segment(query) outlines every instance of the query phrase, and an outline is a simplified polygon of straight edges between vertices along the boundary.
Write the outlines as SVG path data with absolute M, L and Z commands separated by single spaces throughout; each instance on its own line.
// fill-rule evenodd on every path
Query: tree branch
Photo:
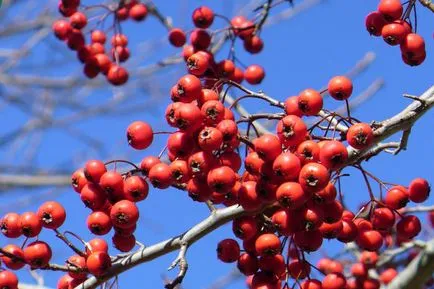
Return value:
M 242 207 L 236 205 L 226 208 L 217 210 L 217 211 L 185 232 L 175 237 L 166 240 L 145 248 L 142 248 L 128 255 L 123 257 L 114 263 L 112 267 L 108 270 L 106 274 L 100 278 L 91 277 L 83 283 L 77 286 L 75 289 L 91 289 L 95 288 L 109 279 L 142 263 L 150 261 L 158 257 L 181 248 L 186 242 L 190 245 L 224 224 L 237 217 L 246 214 Z
M 396 289 L 409 288 L 416 289 L 423 288 L 424 284 L 431 278 L 434 271 L 434 239 L 427 242 L 424 249 L 420 251 L 420 252 L 403 271 L 400 272 L 386 288 L 389 289 Z

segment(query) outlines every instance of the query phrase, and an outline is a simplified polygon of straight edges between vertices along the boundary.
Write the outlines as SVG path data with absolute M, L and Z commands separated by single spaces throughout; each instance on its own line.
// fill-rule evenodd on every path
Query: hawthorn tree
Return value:
M 7 59 L 2 65 L 3 72 L 16 65 L 17 57 L 30 51 L 35 44 L 52 32 L 62 48 L 77 56 L 76 63 L 82 67 L 82 77 L 53 79 L 41 76 L 1 75 L 4 86 L 25 86 L 36 81 L 42 90 L 78 88 L 86 76 L 89 86 L 128 86 L 131 79 L 177 63 L 186 70 L 157 102 L 166 108 L 160 116 L 169 128 L 152 127 L 145 118 L 131 122 L 126 129 L 123 141 L 142 154 L 140 160 L 133 158 L 89 159 L 67 178 L 76 200 L 86 205 L 88 215 L 83 228 L 95 236 L 86 239 L 83 232 L 73 232 L 63 227 L 67 218 L 75 218 L 62 202 L 49 200 L 40 204 L 36 210 L 19 213 L 11 211 L 2 216 L 0 226 L 2 233 L 0 288 L 18 289 L 18 270 L 29 267 L 30 271 L 63 271 L 57 283 L 59 289 L 116 286 L 124 272 L 172 252 L 177 254 L 168 269 L 178 268 L 177 275 L 164 281 L 164 288 L 179 288 L 185 278 L 200 270 L 190 270 L 187 254 L 201 239 L 226 224 L 231 224 L 231 230 L 216 244 L 208 244 L 220 261 L 231 264 L 237 271 L 212 288 L 220 288 L 233 280 L 233 276 L 245 276 L 247 287 L 255 289 L 277 288 L 330 289 L 359 288 L 428 288 L 433 285 L 434 257 L 434 241 L 431 227 L 434 223 L 434 207 L 429 203 L 430 181 L 415 174 L 409 182 L 398 180 L 388 181 L 365 167 L 385 152 L 396 155 L 407 148 L 413 127 L 434 105 L 434 86 L 428 87 L 420 95 L 404 94 L 410 103 L 384 120 L 372 120 L 354 116 L 353 111 L 382 85 L 377 83 L 359 96 L 353 96 L 353 81 L 372 61 L 371 53 L 347 73 L 335 73 L 321 89 L 306 87 L 289 97 L 277 97 L 265 92 L 266 68 L 261 64 L 244 64 L 240 57 L 240 49 L 256 56 L 263 50 L 265 27 L 299 11 L 296 1 L 254 1 L 247 6 L 248 14 L 223 15 L 204 5 L 196 7 L 190 14 L 194 29 L 188 30 L 179 27 L 152 2 L 122 1 L 111 3 L 82 3 L 78 0 L 63 0 L 58 3 L 56 20 L 44 13 L 28 25 L 6 27 L 0 34 L 9 34 L 36 24 L 44 27 L 17 52 L 4 50 Z M 434 12 L 431 1 L 381 0 L 366 17 L 361 29 L 374 36 L 382 37 L 386 45 L 399 46 L 398 60 L 410 67 L 424 65 L 430 54 L 423 37 L 417 30 L 418 10 Z M 184 197 L 191 199 L 188 206 L 209 208 L 208 216 L 185 231 L 155 244 L 136 238 L 141 228 L 138 224 L 149 194 L 159 194 L 159 190 L 185 191 Z M 179 49 L 178 55 L 168 57 L 145 69 L 129 69 L 124 65 L 137 51 L 129 46 L 129 22 L 138 25 L 152 16 L 167 30 L 165 42 Z M 66 177 L 60 173 L 46 176 L 5 174 L 0 177 L 3 187 L 64 185 Z M 69 128 L 70 123 L 40 117 L 2 136 L 2 145 L 31 130 L 58 125 L 77 135 L 77 131 Z M 43 234 L 51 231 L 72 252 L 64 264 L 56 263 L 51 240 Z M 88 110 L 78 107 L 83 115 L 119 113 L 119 107 L 110 103 Z M 333 256 L 325 248 L 332 244 L 341 244 L 342 250 Z M 353 178 L 360 196 L 354 196 L 346 178 Z M 26 103 L 11 95 L 6 99 L 26 109 Z M 159 154 L 145 154 L 156 143 L 161 145 Z M 343 104 L 335 110 L 327 107 L 334 102 Z M 174 213 L 177 224 L 184 219 Z M 404 173 L 411 175 L 416 172 L 407 168 Z M 67 98 L 67 105 L 78 105 Z M 42 103 L 47 114 L 49 103 Z M 184 208 L 182 214 L 188 214 L 190 208 Z

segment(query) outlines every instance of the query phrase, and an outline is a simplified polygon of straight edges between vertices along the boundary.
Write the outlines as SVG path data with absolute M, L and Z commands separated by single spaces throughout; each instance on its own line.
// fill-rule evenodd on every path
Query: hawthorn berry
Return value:
M 255 244 L 255 249 L 256 253 L 260 256 L 273 255 L 280 253 L 281 248 L 281 244 L 280 239 L 274 234 L 270 233 L 266 233 L 261 235 L 256 239 Z
M 256 54 L 262 51 L 264 46 L 264 44 L 262 40 L 259 36 L 255 35 L 254 36 L 245 38 L 243 42 L 244 48 L 246 51 L 252 54 Z
M 368 32 L 372 35 L 377 36 L 381 36 L 382 29 L 387 23 L 386 19 L 385 19 L 383 14 L 377 11 L 376 11 L 369 13 L 366 17 L 365 21 L 365 25 Z
M 192 15 L 192 19 L 196 27 L 199 28 L 205 29 L 212 25 L 214 18 L 214 14 L 213 10 L 206 6 L 200 6 L 193 11 Z
M 411 239 L 418 235 L 420 233 L 421 229 L 421 224 L 419 218 L 413 215 L 406 215 L 397 223 L 396 227 L 398 236 L 407 239 Z
M 20 217 L 21 216 L 16 213 L 8 213 L 1 219 L 1 223 L 0 226 L 2 234 L 8 238 L 17 238 L 22 235 L 21 226 L 21 221 Z
M 133 5 L 132 6 L 128 12 L 130 18 L 136 21 L 141 21 L 145 19 L 148 13 L 148 10 L 146 5 L 142 3 L 137 3 Z
M 42 222 L 38 215 L 32 212 L 24 212 L 20 217 L 20 223 L 22 234 L 28 238 L 35 237 L 41 232 L 42 228 Z
M 345 289 L 347 284 L 346 278 L 345 278 L 343 274 L 339 273 L 330 273 L 325 276 L 322 282 L 322 289 Z
M 153 166 L 150 170 L 148 176 L 151 183 L 155 188 L 164 189 L 168 188 L 173 183 L 172 172 L 170 166 L 165 163 L 158 163 Z
M 425 201 L 428 197 L 430 193 L 430 188 L 429 184 L 425 179 L 421 178 L 415 178 L 410 184 L 408 190 L 409 199 L 413 202 L 417 203 L 421 203 Z
M 399 186 L 395 186 L 393 187 L 387 191 L 384 201 L 386 205 L 393 209 L 399 209 L 405 207 L 409 200 L 409 193 L 407 189 L 403 187 Z
M 112 241 L 115 248 L 122 252 L 128 252 L 132 250 L 136 244 L 136 240 L 135 236 L 131 234 L 131 235 L 126 236 L 115 233 L 112 238 Z
M 206 50 L 209 46 L 211 42 L 211 37 L 209 33 L 205 30 L 201 29 L 195 29 L 191 32 L 190 37 L 190 42 L 195 49 L 198 50 Z
M 104 163 L 102 161 L 98 160 L 90 160 L 86 162 L 84 169 L 84 174 L 87 180 L 90 182 L 97 184 L 99 183 L 101 177 L 107 170 Z
M 263 68 L 261 66 L 257 65 L 249 65 L 244 72 L 244 78 L 249 84 L 253 84 L 253 85 L 261 83 L 265 76 L 265 72 Z
M 335 76 L 329 81 L 328 86 L 328 91 L 331 97 L 332 96 L 334 99 L 339 100 L 343 100 L 347 99 L 351 96 L 353 89 L 353 85 L 350 79 L 344 76 Z
M 10 254 L 14 255 L 16 258 L 11 258 L 5 255 L 1 256 L 1 260 L 7 268 L 14 270 L 18 270 L 25 266 L 25 263 L 23 262 L 24 258 L 24 253 L 22 249 L 16 245 L 12 244 L 8 244 L 2 248 L 3 251 Z
M 111 266 L 111 261 L 110 256 L 105 252 L 101 251 L 97 251 L 92 253 L 87 257 L 86 262 L 86 266 L 89 272 L 93 275 L 97 277 L 103 276 Z
M 323 106 L 323 98 L 319 92 L 313 89 L 304 89 L 298 96 L 298 107 L 303 114 L 304 115 L 311 116 L 316 115 L 319 113 Z
M 353 147 L 357 149 L 364 149 L 368 147 L 372 144 L 374 137 L 374 135 L 372 129 L 369 124 L 365 123 L 357 123 L 349 127 L 349 128 L 346 135 L 346 138 L 349 144 Z
M 91 42 L 94 43 L 98 43 L 105 44 L 107 38 L 105 32 L 104 32 L 100 30 L 93 30 L 91 34 Z
M 50 247 L 46 242 L 40 241 L 36 241 L 27 245 L 23 250 L 24 258 L 27 264 L 28 264 L 33 268 L 42 268 L 46 266 L 49 262 L 52 256 L 52 251 Z
M 107 253 L 108 251 L 108 246 L 105 240 L 103 240 L 105 239 L 95 238 L 86 243 L 86 253 L 88 256 L 92 253 L 101 251 Z
M 255 274 L 258 270 L 259 268 L 258 259 L 255 255 L 248 253 L 244 253 L 242 254 L 241 254 L 237 261 L 237 267 L 242 274 L 246 275 L 246 276 Z
M 396 20 L 400 18 L 403 12 L 403 8 L 401 3 L 400 0 L 381 0 L 379 4 L 378 5 L 378 11 L 389 21 L 391 21 Z
M 78 279 L 82 279 L 86 278 L 87 274 L 85 271 L 86 271 L 86 259 L 83 257 L 79 255 L 74 255 L 70 257 L 69 257 L 67 261 L 67 264 L 72 266 L 78 269 L 83 272 L 77 272 L 69 271 L 68 274 L 73 278 Z
M 145 149 L 150 146 L 153 140 L 153 131 L 151 127 L 148 123 L 141 121 L 135 121 L 129 125 L 126 132 L 128 143 L 135 149 L 141 150 Z
M 126 199 L 134 202 L 138 202 L 144 200 L 148 195 L 149 190 L 149 186 L 145 179 L 139 176 L 131 176 L 127 178 L 126 178 L 124 182 L 123 183 L 123 195 Z
M 301 168 L 298 181 L 304 191 L 309 192 L 316 192 L 321 190 L 325 188 L 328 183 L 330 178 L 329 173 L 326 167 L 320 164 L 316 163 L 307 163 Z
M 64 222 L 66 218 L 66 212 L 62 205 L 60 203 L 52 201 L 48 201 L 41 205 L 38 210 L 37 214 L 41 221 L 43 227 L 51 229 L 56 229 L 60 227 Z
M 259 193 L 257 187 L 257 182 L 253 181 L 245 181 L 247 182 L 243 182 L 241 188 L 238 193 L 238 203 L 247 211 L 254 211 L 258 209 L 262 206 L 262 201 L 259 195 Z
M 18 279 L 16 275 L 13 272 L 6 270 L 0 272 L 0 288 L 5 289 L 18 289 Z
M 207 182 L 209 187 L 213 190 L 218 193 L 226 193 L 235 185 L 236 181 L 236 177 L 235 173 L 230 167 L 226 166 L 220 166 L 209 171 L 207 177 Z
M 121 200 L 113 205 L 110 211 L 110 218 L 114 226 L 121 228 L 127 228 L 132 226 L 138 221 L 139 215 L 139 211 L 135 203 L 128 200 Z
M 232 263 L 237 261 L 240 255 L 240 248 L 238 242 L 233 239 L 224 239 L 218 243 L 217 250 L 217 255 L 220 260 L 226 263 Z
M 86 223 L 87 221 L 87 226 L 88 228 L 93 234 L 98 235 L 105 235 L 111 231 L 112 227 L 112 223 L 109 215 L 101 211 L 93 211 L 88 217 Z
M 128 81 L 129 77 L 128 71 L 124 68 L 120 66 L 116 65 L 111 65 L 107 72 L 107 80 L 112 84 L 116 86 L 119 86 L 124 84 Z
M 52 28 L 56 37 L 60 40 L 65 40 L 68 38 L 69 34 L 72 30 L 71 24 L 67 21 L 63 20 L 55 20 L 57 21 L 53 22 Z

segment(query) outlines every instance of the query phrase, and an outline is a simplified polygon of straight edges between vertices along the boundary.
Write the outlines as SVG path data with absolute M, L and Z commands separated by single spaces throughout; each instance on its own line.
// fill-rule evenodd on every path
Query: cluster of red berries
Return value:
M 87 224 L 88 228 L 93 234 L 102 236 L 108 234 L 113 228 L 115 232 L 112 238 L 113 246 L 123 252 L 129 251 L 136 245 L 136 240 L 133 234 L 136 229 L 136 223 L 139 218 L 139 211 L 135 203 L 147 198 L 149 186 L 143 178 L 133 175 L 122 175 L 114 170 L 107 170 L 106 165 L 102 162 L 98 160 L 90 160 L 85 165 L 84 169 L 80 169 L 75 172 L 72 177 L 73 188 L 79 193 L 82 201 L 92 212 L 87 219 Z
M 23 236 L 27 238 L 33 238 L 38 237 L 43 228 L 54 230 L 56 234 L 60 234 L 57 230 L 64 222 L 66 218 L 66 213 L 62 205 L 53 201 L 48 201 L 40 206 L 37 212 L 26 212 L 20 215 L 16 213 L 8 213 L 0 220 L 0 228 L 2 233 L 5 237 L 13 239 Z M 101 276 L 111 266 L 111 260 L 108 254 L 108 245 L 103 239 L 93 239 L 86 244 L 86 251 L 79 255 L 73 255 L 66 261 L 66 265 L 72 270 L 59 279 L 58 289 L 72 289 L 86 280 L 88 272 L 95 276 Z M 52 257 L 52 251 L 50 245 L 39 239 L 21 247 L 14 244 L 8 244 L 0 249 L 2 264 L 10 270 L 19 270 L 28 264 L 32 270 L 40 268 L 46 269 L 50 267 L 49 263 Z M 18 280 L 16 275 L 12 271 L 4 270 L 0 273 L 0 288 L 18 289 Z
M 409 199 L 420 203 L 428 197 L 429 187 L 425 180 L 419 178 L 412 181 L 408 189 L 403 187 L 393 187 L 388 191 L 384 204 L 379 205 L 366 217 L 359 217 L 348 211 L 343 209 L 339 201 L 335 200 L 336 190 L 333 184 L 329 182 L 325 188 L 320 191 L 304 196 L 304 204 L 297 203 L 300 194 L 308 194 L 298 188 L 295 182 L 284 183 L 275 189 L 275 196 L 267 198 L 276 200 L 280 205 L 274 205 L 261 214 L 241 217 L 233 221 L 232 227 L 235 235 L 242 240 L 242 251 L 237 241 L 233 239 L 226 239 L 220 242 L 217 249 L 219 259 L 228 263 L 236 262 L 240 272 L 248 276 L 247 281 L 250 289 L 267 288 L 281 289 L 281 282 L 289 277 L 298 280 L 307 279 L 313 266 L 305 259 L 305 252 L 317 251 L 321 246 L 324 239 L 336 239 L 343 243 L 354 242 L 363 250 L 359 262 L 351 266 L 352 279 L 344 278 L 344 266 L 337 261 L 322 258 L 315 268 L 325 275 L 323 280 L 310 279 L 301 283 L 300 289 L 335 289 L 380 288 L 381 283 L 388 284 L 398 274 L 395 269 L 389 268 L 380 275 L 380 280 L 369 278 L 367 273 L 369 268 L 374 268 L 378 259 L 377 251 L 383 246 L 383 238 L 388 248 L 394 245 L 391 234 L 396 230 L 397 244 L 411 240 L 422 230 L 419 219 L 412 215 L 401 216 L 395 208 L 403 208 Z M 397 191 L 405 193 L 406 198 L 396 197 Z M 397 216 L 401 218 L 396 224 L 395 220 Z M 286 248 L 289 237 L 291 241 Z M 286 192 L 286 197 L 280 196 Z M 258 190 L 257 195 L 261 196 Z
M 377 252 L 363 251 L 358 258 L 357 262 L 351 265 L 349 269 L 350 275 L 353 278 L 348 278 L 346 282 L 348 289 L 371 289 L 380 288 L 380 284 L 388 285 L 398 274 L 397 270 L 391 267 L 386 266 L 379 275 L 379 279 L 369 278 L 368 270 L 376 268 L 379 257 Z M 316 263 L 316 268 L 325 274 L 331 274 L 337 277 L 338 284 L 342 282 L 342 278 L 338 278 L 343 275 L 345 266 L 340 261 L 327 258 L 322 258 Z M 313 288 L 322 288 L 320 287 L 312 287 Z M 315 284 L 321 284 L 320 282 Z M 306 287 L 310 289 L 310 287 Z
M 376 11 L 372 12 L 366 17 L 365 24 L 368 31 L 371 35 L 378 36 L 382 36 L 385 42 L 392 46 L 400 45 L 403 62 L 413 67 L 419 65 L 426 59 L 425 42 L 422 36 L 413 31 L 412 25 L 408 22 L 408 17 L 412 9 L 414 9 L 413 5 L 408 5 L 407 9 L 404 11 L 403 6 L 399 0 L 381 0 Z
M 411 240 L 421 232 L 421 224 L 418 217 L 404 213 L 408 201 L 422 203 L 428 198 L 430 188 L 426 179 L 416 178 L 408 186 L 380 184 L 388 188 L 384 198 L 376 199 L 369 187 L 370 200 L 355 214 L 345 208 L 339 198 L 336 183 L 349 158 L 346 143 L 357 150 L 367 150 L 375 140 L 374 129 L 368 124 L 335 115 L 347 129 L 343 137 L 325 137 L 318 137 L 314 134 L 317 124 L 308 129 L 304 117 L 317 116 L 324 109 L 322 92 L 308 88 L 282 102 L 274 101 L 273 105 L 281 108 L 285 112 L 272 116 L 277 122 L 274 133 L 257 134 L 256 139 L 241 133 L 240 125 L 248 120 L 253 127 L 252 120 L 241 119 L 236 121 L 230 107 L 225 106 L 224 97 L 219 95 L 225 86 L 248 90 L 239 85 L 244 79 L 251 84 L 259 84 L 265 76 L 263 69 L 256 65 L 249 66 L 244 72 L 234 64 L 235 58 L 215 62 L 213 53 L 208 50 L 213 39 L 207 30 L 212 24 L 216 15 L 210 8 L 202 6 L 194 10 L 192 18 L 196 28 L 190 35 L 190 44 L 186 45 L 186 33 L 177 27 L 169 31 L 169 40 L 176 47 L 184 46 L 183 53 L 188 73 L 180 78 L 170 91 L 172 102 L 166 107 L 165 116 L 168 125 L 178 130 L 169 135 L 165 149 L 159 156 L 146 156 L 138 166 L 128 161 L 118 160 L 105 163 L 99 160 L 90 160 L 72 175 L 72 186 L 86 206 L 92 210 L 87 219 L 88 229 L 97 236 L 107 235 L 113 228 L 112 244 L 122 252 L 130 252 L 137 243 L 134 234 L 139 216 L 137 202 L 147 199 L 150 183 L 155 188 L 166 189 L 171 186 L 184 190 L 195 201 L 227 206 L 239 205 L 246 213 L 232 221 L 233 234 L 243 243 L 241 247 L 236 239 L 223 239 L 217 246 L 218 259 L 227 263 L 237 262 L 238 269 L 244 274 L 250 289 L 275 289 L 288 288 L 288 278 L 296 279 L 302 289 L 379 289 L 380 285 L 389 283 L 398 273 L 395 269 L 389 268 L 380 274 L 379 280 L 370 278 L 366 271 L 376 266 L 379 251 Z M 128 80 L 128 72 L 116 63 L 128 60 L 127 36 L 114 33 L 112 40 L 112 59 L 105 52 L 106 33 L 98 30 L 91 31 L 91 45 L 86 45 L 82 30 L 87 24 L 87 17 L 78 10 L 79 0 L 61 0 L 58 10 L 70 20 L 58 20 L 53 25 L 56 36 L 74 50 L 85 65 L 85 74 L 93 78 L 101 71 L 113 85 L 121 85 Z M 1 232 L 10 239 L 23 235 L 29 238 L 37 237 L 43 228 L 51 229 L 61 236 L 57 229 L 64 223 L 66 216 L 64 208 L 56 202 L 46 202 L 35 212 L 21 214 L 9 213 L 0 220 Z M 96 238 L 87 243 L 84 251 L 79 251 L 67 260 L 68 273 L 60 278 L 57 289 L 72 289 L 86 280 L 88 272 L 97 277 L 103 276 L 112 265 L 106 241 Z M 403 13 L 399 1 L 382 0 L 378 11 L 368 16 L 367 27 L 372 34 L 381 33 L 387 42 L 400 44 L 406 59 L 411 63 L 422 61 L 410 29 L 405 35 L 389 33 L 408 22 L 399 19 Z M 1 248 L 1 259 L 8 269 L 17 270 L 28 264 L 32 268 L 48 268 L 52 250 L 47 243 L 37 240 L 22 248 L 11 244 Z M 358 261 L 350 269 L 352 278 L 345 277 L 343 264 L 325 257 L 314 267 L 306 258 L 306 253 L 317 251 L 322 245 L 324 239 L 336 239 L 343 243 L 354 242 L 363 251 Z M 243 39 L 245 50 L 251 53 L 259 53 L 264 45 L 256 34 L 259 25 L 238 15 L 230 21 L 230 37 Z M 126 137 L 130 146 L 138 150 L 145 150 L 152 144 L 155 134 L 150 125 L 142 121 L 136 121 L 127 126 Z M 337 101 L 346 101 L 352 95 L 353 87 L 351 80 L 343 76 L 335 76 L 328 82 L 327 93 Z M 113 11 L 119 21 L 129 18 L 139 21 L 146 17 L 147 9 L 144 4 L 131 1 Z M 5 270 L 0 273 L 0 288 L 17 289 L 18 279 L 13 272 Z M 108 169 L 110 163 L 126 162 L 135 168 L 123 173 Z M 322 281 L 310 278 L 312 268 L 317 269 L 325 275 Z M 241 156 L 239 148 L 242 142 L 248 147 L 245 158 Z M 169 161 L 165 162 L 160 158 L 165 150 Z M 270 102 L 262 93 L 256 96 Z M 430 220 L 434 224 L 434 212 L 430 213 Z M 365 177 L 367 172 L 359 168 Z
M 5 237 L 14 239 L 23 235 L 27 238 L 33 238 L 39 235 L 43 228 L 52 229 L 56 229 L 62 225 L 66 217 L 65 209 L 59 203 L 49 201 L 40 206 L 37 212 L 26 212 L 20 215 L 16 213 L 8 213 L 1 219 L 0 226 L 1 232 Z M 52 252 L 50 246 L 44 241 L 39 240 L 29 243 L 23 248 L 13 244 L 9 244 L 1 248 L 1 260 L 6 267 L 11 270 L 19 270 L 27 264 L 33 269 L 45 267 L 49 262 L 52 256 Z M 18 284 L 18 280 L 16 276 L 12 271 L 4 271 L 0 272 L 0 288 L 16 289 Z
M 189 40 L 190 44 L 186 45 L 187 37 L 185 32 L 179 28 L 174 28 L 169 31 L 169 40 L 172 45 L 176 47 L 180 47 L 184 46 L 182 54 L 187 64 L 187 68 L 189 73 L 202 78 L 206 78 L 210 86 L 215 79 L 224 78 L 240 83 L 245 79 L 249 84 L 259 84 L 265 76 L 264 69 L 258 65 L 250 65 L 244 71 L 235 65 L 233 59 L 226 59 L 219 62 L 215 61 L 213 53 L 208 50 L 212 41 L 212 36 L 206 29 L 213 24 L 215 16 L 213 10 L 205 6 L 201 6 L 194 10 L 192 16 L 193 23 L 197 27 L 190 34 Z M 232 39 L 239 37 L 243 41 L 245 50 L 253 54 L 261 52 L 263 48 L 263 42 L 260 37 L 256 34 L 256 24 L 242 16 L 236 16 L 230 22 L 230 27 L 221 31 L 230 31 Z
M 303 90 L 299 95 L 288 98 L 284 103 L 285 115 L 277 122 L 275 134 L 265 134 L 248 141 L 240 134 L 238 125 L 231 110 L 222 103 L 215 87 L 208 88 L 194 75 L 188 74 L 180 78 L 172 90 L 171 97 L 173 101 L 166 109 L 166 123 L 179 130 L 169 135 L 166 148 L 170 163 L 166 164 L 153 156 L 144 158 L 141 164 L 141 170 L 155 188 L 164 189 L 173 186 L 186 189 L 191 198 L 200 202 L 210 201 L 214 204 L 239 205 L 251 214 L 233 220 L 233 232 L 243 243 L 244 254 L 236 240 L 226 239 L 220 242 L 217 249 L 219 259 L 225 262 L 238 262 L 238 267 L 243 274 L 251 277 L 251 288 L 281 288 L 281 281 L 289 276 L 298 280 L 309 276 L 311 265 L 304 259 L 304 253 L 319 250 L 324 239 L 336 239 L 345 243 L 354 241 L 361 249 L 374 252 L 381 248 L 385 240 L 391 239 L 391 234 L 396 231 L 398 243 L 410 240 L 421 231 L 420 219 L 412 215 L 400 215 L 399 209 L 404 208 L 409 201 L 422 202 L 427 199 L 430 189 L 425 179 L 416 179 L 406 188 L 402 186 L 391 186 L 383 200 L 372 199 L 369 203 L 375 208 L 370 210 L 367 217 L 360 217 L 345 209 L 337 198 L 337 191 L 334 185 L 333 173 L 345 166 L 348 156 L 347 148 L 342 141 L 336 140 L 315 141 L 301 117 L 317 115 L 323 107 L 323 98 L 320 92 L 313 89 Z M 356 123 L 349 126 L 346 136 L 347 143 L 358 150 L 368 148 L 374 140 L 373 129 L 367 123 Z M 127 128 L 127 138 L 132 148 L 145 149 L 153 142 L 153 131 L 145 122 L 136 121 Z M 346 100 L 351 96 L 353 88 L 351 80 L 343 76 L 338 76 L 331 79 L 327 91 L 335 100 Z M 321 288 L 345 288 L 346 280 L 342 274 L 333 273 L 326 276 Z M 237 149 L 244 140 L 250 148 L 244 160 L 244 173 L 238 174 L 242 165 L 242 159 Z M 293 246 L 288 249 L 297 252 L 290 258 L 284 258 L 285 242 L 289 237 Z M 307 280 L 306 285 L 320 281 Z M 263 213 L 254 213 L 268 207 Z M 397 215 L 401 220 L 395 222 Z
M 73 255 L 68 258 L 66 262 L 67 266 L 74 269 L 68 272 L 59 278 L 57 285 L 57 289 L 72 289 L 83 283 L 88 277 L 88 273 L 89 273 L 97 277 L 104 275 L 111 266 L 112 262 L 109 254 L 108 253 L 108 245 L 105 240 L 99 238 L 95 238 L 86 243 L 85 251 L 80 255 Z
M 60 0 L 59 5 L 59 12 L 69 19 L 60 19 L 55 21 L 52 26 L 55 36 L 59 39 L 65 42 L 70 49 L 77 52 L 77 57 L 84 65 L 84 74 L 89 78 L 94 78 L 100 73 L 106 76 L 109 83 L 116 86 L 121 85 L 126 83 L 129 77 L 128 71 L 123 67 L 119 64 L 125 62 L 130 56 L 130 52 L 127 46 L 128 42 L 127 36 L 123 34 L 115 32 L 111 39 L 111 49 L 107 52 L 105 46 L 107 38 L 106 32 L 99 30 L 92 30 L 90 38 L 90 44 L 86 44 L 86 39 L 83 31 L 86 27 L 88 23 L 88 18 L 84 12 L 79 11 L 80 0 Z M 122 21 L 129 18 L 135 21 L 141 21 L 146 18 L 148 11 L 146 5 L 134 0 L 112 11 L 116 16 L 115 21 Z

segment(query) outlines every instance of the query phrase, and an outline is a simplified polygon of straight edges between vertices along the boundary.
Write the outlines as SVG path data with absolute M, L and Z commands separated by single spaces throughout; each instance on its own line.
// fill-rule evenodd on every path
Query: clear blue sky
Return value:
M 401 61 L 399 48 L 387 46 L 381 39 L 370 37 L 364 27 L 364 17 L 377 6 L 377 1 L 338 1 L 328 0 L 292 18 L 266 28 L 261 35 L 265 44 L 263 52 L 257 56 L 246 55 L 238 43 L 238 55 L 245 64 L 262 64 L 266 71 L 266 77 L 262 84 L 251 88 L 264 90 L 268 94 L 282 100 L 308 87 L 321 88 L 332 76 L 346 73 L 368 50 L 376 53 L 376 59 L 369 69 L 354 79 L 354 95 L 362 92 L 371 82 L 380 77 L 384 79 L 385 85 L 383 89 L 354 112 L 354 116 L 364 121 L 381 120 L 394 114 L 409 104 L 409 100 L 402 97 L 403 92 L 418 95 L 433 84 L 433 28 L 432 14 L 418 6 L 418 32 L 424 36 L 428 54 L 424 64 L 418 67 L 409 67 Z M 165 141 L 165 136 L 158 136 L 150 149 L 143 152 L 136 152 L 127 146 L 124 130 L 130 122 L 140 119 L 150 122 L 157 130 L 167 126 L 162 116 L 169 101 L 169 88 L 184 71 L 181 65 L 170 72 L 164 71 L 155 76 L 155 81 L 160 81 L 157 90 L 166 91 L 153 101 L 151 106 L 139 113 L 95 119 L 77 123 L 77 127 L 95 136 L 105 143 L 109 153 L 99 155 L 92 151 L 84 154 L 88 158 L 128 157 L 130 161 L 139 162 L 144 155 L 157 154 Z M 204 218 L 208 213 L 206 206 L 192 202 L 185 193 L 177 190 L 163 191 L 152 189 L 147 200 L 140 203 L 141 215 L 136 236 L 144 244 L 151 244 L 178 234 Z M 369 162 L 366 167 L 384 180 L 407 185 L 412 178 L 420 176 L 433 181 L 434 160 L 432 150 L 434 143 L 432 128 L 434 113 L 428 112 L 412 131 L 407 150 L 394 157 L 385 153 Z M 235 265 L 223 264 L 216 259 L 216 243 L 223 238 L 231 237 L 230 226 L 224 226 L 191 247 L 188 252 L 189 271 L 184 281 L 184 289 L 206 288 L 218 278 L 228 273 Z M 217 12 L 231 17 L 248 1 L 154 1 L 163 14 L 173 16 L 174 25 L 187 29 L 192 29 L 191 12 L 199 5 L 209 5 Z M 73 154 L 84 151 L 82 144 L 57 130 L 50 130 L 45 134 L 36 162 L 38 166 L 48 167 L 70 160 Z M 163 288 L 161 276 L 177 254 L 173 253 L 120 275 L 120 288 L 137 287 L 144 288 Z M 84 224 L 88 213 L 73 189 L 63 189 L 55 194 L 54 198 L 65 205 L 69 217 L 63 228 L 79 233 L 86 239 L 91 238 Z M 130 49 L 134 55 L 137 43 L 149 39 L 165 39 L 166 31 L 156 20 L 151 18 L 142 23 L 124 24 L 124 32 L 130 36 Z M 367 193 L 359 175 L 355 174 L 345 180 L 343 191 L 351 207 L 355 208 L 363 200 L 367 200 Z M 143 57 L 139 64 L 143 67 L 179 50 L 171 47 L 159 47 Z M 54 241 L 55 262 L 62 263 L 71 253 L 60 242 Z M 9 119 L 24 120 L 23 116 L 14 110 L 1 110 L 2 120 L 7 120 L 0 132 L 8 131 Z M 77 73 L 81 68 L 78 63 L 59 68 L 58 75 Z M 47 285 L 54 287 L 61 273 L 43 272 Z M 339 249 L 340 245 L 337 241 L 326 242 L 324 252 L 331 254 Z M 86 104 L 98 103 L 103 97 L 110 97 L 110 93 L 102 92 L 86 100 Z M 137 103 L 143 103 L 152 96 L 137 88 Z M 17 198 L 28 195 L 27 191 L 18 191 L 6 199 L 7 204 Z M 23 211 L 36 209 L 42 200 L 36 200 L 18 210 Z M 82 163 L 67 162 L 63 165 L 65 170 L 73 170 Z M 222 20 L 217 20 L 212 27 L 217 29 L 225 24 Z M 325 105 L 330 109 L 340 105 L 328 100 Z M 229 289 L 242 288 L 241 281 L 230 285 Z M 44 232 L 40 239 L 51 239 L 51 232 Z M 221 59 L 228 53 L 226 48 L 216 59 Z M 8 158 L 4 153 L 0 153 L 2 164 Z M 30 282 L 29 274 L 24 273 L 21 278 Z M 285 8 L 285 4 L 271 13 L 273 15 Z M 254 109 L 259 107 L 247 102 L 247 107 Z M 318 254 L 312 254 L 311 260 L 316 261 Z M 2 205 L 2 213 L 6 213 L 7 205 Z M 44 190 L 30 193 L 48 193 Z M 1 48 L 11 45 L 0 43 Z M 59 116 L 67 112 L 58 111 Z M 433 203 L 433 196 L 427 203 Z M 0 245 L 6 245 L 3 238 Z M 128 66 L 136 65 L 129 61 Z M 176 270 L 167 276 L 172 277 Z M 15 44 L 23 40 L 16 39 Z M 267 110 L 266 106 L 258 110 Z M 400 136 L 393 136 L 397 141 Z

